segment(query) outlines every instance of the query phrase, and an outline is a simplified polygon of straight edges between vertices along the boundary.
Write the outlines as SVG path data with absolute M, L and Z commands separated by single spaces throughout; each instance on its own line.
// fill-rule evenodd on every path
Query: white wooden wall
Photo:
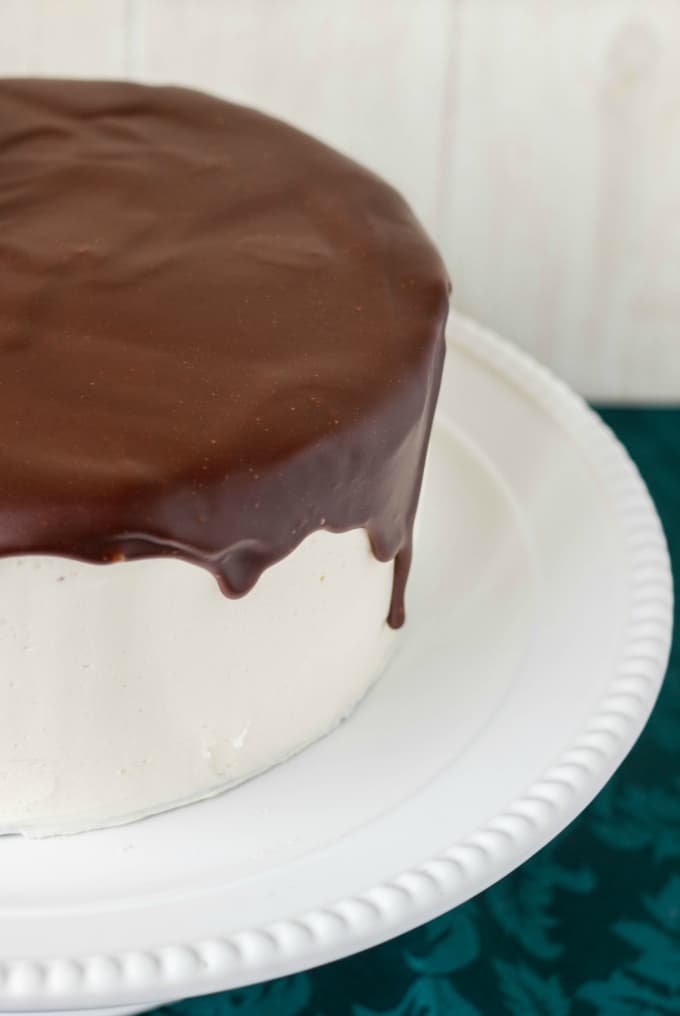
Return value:
M 190 84 L 263 108 L 316 134 L 374 168 L 402 190 L 442 247 L 452 275 L 458 305 L 535 353 L 588 396 L 680 401 L 680 0 L 0 0 L 0 73 L 116 77 Z

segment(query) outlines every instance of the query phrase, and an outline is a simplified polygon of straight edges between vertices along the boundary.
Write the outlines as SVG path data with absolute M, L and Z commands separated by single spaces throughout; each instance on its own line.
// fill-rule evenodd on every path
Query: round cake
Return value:
M 439 256 L 401 197 L 374 175 L 310 137 L 272 118 L 190 90 L 107 82 L 4 80 L 0 93 L 0 831 L 44 835 L 116 824 L 217 793 L 281 761 L 332 729 L 358 702 L 384 667 L 403 615 L 414 522 L 443 360 L 449 282 Z

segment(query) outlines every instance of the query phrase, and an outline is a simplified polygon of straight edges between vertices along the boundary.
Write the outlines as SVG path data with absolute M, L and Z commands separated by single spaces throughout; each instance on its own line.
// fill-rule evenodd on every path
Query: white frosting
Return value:
M 392 566 L 375 561 L 363 530 L 343 534 L 315 533 L 285 559 L 266 571 L 254 589 L 240 600 L 225 599 L 212 575 L 199 567 L 176 560 L 157 559 L 98 566 L 55 557 L 12 557 L 0 560 L 0 830 L 45 835 L 115 824 L 213 794 L 281 761 L 331 729 L 353 708 L 385 665 L 393 634 L 385 623 L 391 590 Z

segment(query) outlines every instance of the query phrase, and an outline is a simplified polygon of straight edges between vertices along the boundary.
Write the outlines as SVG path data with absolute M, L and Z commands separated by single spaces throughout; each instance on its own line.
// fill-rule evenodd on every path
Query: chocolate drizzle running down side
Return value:
M 401 626 L 415 512 L 443 361 L 449 283 L 439 256 L 398 194 L 370 173 L 310 137 L 261 114 L 192 91 L 117 83 L 10 80 L 0 83 L 0 555 L 59 554 L 98 564 L 151 556 L 176 556 L 212 570 L 226 595 L 239 596 L 251 589 L 265 568 L 286 556 L 311 532 L 323 528 L 337 533 L 364 527 L 379 561 L 396 560 L 389 624 Z

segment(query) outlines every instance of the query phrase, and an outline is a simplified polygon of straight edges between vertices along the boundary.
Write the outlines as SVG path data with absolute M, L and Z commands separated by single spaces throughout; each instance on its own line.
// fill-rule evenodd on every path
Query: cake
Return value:
M 332 729 L 360 700 L 385 666 L 402 623 L 415 517 L 443 360 L 449 283 L 440 257 L 401 197 L 376 176 L 307 135 L 264 115 L 191 90 L 121 83 L 27 80 L 0 81 L 0 831 L 39 836 L 118 824 L 218 793 L 289 757 Z

